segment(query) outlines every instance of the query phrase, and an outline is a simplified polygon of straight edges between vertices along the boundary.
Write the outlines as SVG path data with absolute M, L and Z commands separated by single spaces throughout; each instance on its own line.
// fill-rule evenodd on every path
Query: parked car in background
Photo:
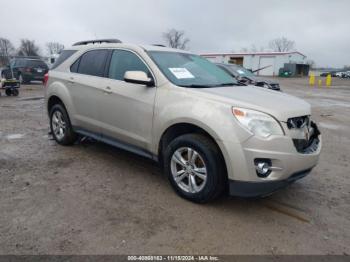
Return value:
M 336 73 L 338 72 L 335 71 L 332 71 L 328 72 L 324 72 L 319 75 L 322 77 L 327 77 L 329 75 L 333 76 L 331 77 L 336 77 Z
M 244 86 L 226 72 L 204 58 L 186 51 L 155 46 L 124 44 L 117 40 L 82 41 L 63 51 L 53 67 L 45 77 L 45 104 L 53 137 L 61 145 L 73 145 L 79 135 L 91 137 L 95 139 L 149 158 L 159 162 L 175 191 L 182 197 L 195 202 L 208 202 L 227 190 L 232 195 L 247 197 L 265 196 L 306 176 L 316 166 L 322 146 L 320 131 L 311 119 L 311 106 L 303 100 L 286 94 L 252 86 Z
M 22 84 L 30 83 L 32 81 L 43 81 L 44 79 L 44 75 L 47 73 L 49 68 L 45 62 L 38 58 L 28 57 L 15 57 L 10 61 L 10 65 L 9 65 L 3 70 L 2 71 L 2 75 L 11 74 L 11 69 L 12 67 L 14 77 Z
M 344 72 L 339 72 L 335 75 L 337 75 L 337 77 L 342 78 L 350 78 L 350 71 L 342 71 Z
M 217 63 L 216 65 L 223 69 L 224 70 L 239 81 L 239 83 L 245 84 L 248 85 L 253 85 L 274 90 L 279 91 L 281 90 L 279 84 L 277 82 L 264 78 L 254 75 L 252 72 L 241 66 L 235 64 L 231 64 Z

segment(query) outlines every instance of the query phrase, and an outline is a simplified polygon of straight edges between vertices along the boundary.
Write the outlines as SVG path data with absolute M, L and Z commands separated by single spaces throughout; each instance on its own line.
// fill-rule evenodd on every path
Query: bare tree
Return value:
M 56 42 L 50 42 L 46 43 L 46 46 L 47 52 L 49 55 L 58 54 L 64 49 L 64 45 L 60 43 Z
M 270 48 L 277 52 L 285 52 L 293 50 L 295 47 L 295 42 L 286 38 L 287 37 L 280 37 L 282 38 L 277 38 L 269 42 L 269 48 Z
M 10 57 L 14 54 L 15 50 L 14 46 L 12 44 L 8 39 L 4 38 L 0 38 L 0 65 L 5 65 L 9 63 Z
M 23 56 L 38 56 L 40 50 L 38 46 L 36 45 L 34 40 L 25 39 L 21 39 L 21 43 L 18 51 L 18 55 Z
M 180 49 L 186 49 L 188 44 L 190 40 L 187 38 L 185 38 L 185 32 L 174 29 L 171 29 L 164 33 L 163 32 L 163 37 L 167 43 L 169 47 Z

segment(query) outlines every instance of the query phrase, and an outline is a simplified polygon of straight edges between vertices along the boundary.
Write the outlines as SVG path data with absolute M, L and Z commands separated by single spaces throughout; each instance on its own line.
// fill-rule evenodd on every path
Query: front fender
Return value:
M 228 157 L 228 150 L 224 145 L 231 144 L 229 145 L 239 144 L 243 141 L 247 140 L 251 135 L 238 124 L 232 113 L 232 105 L 210 99 L 199 94 L 189 89 L 170 86 L 171 87 L 163 87 L 158 89 L 156 98 L 153 128 L 153 153 L 157 155 L 160 141 L 162 136 L 167 129 L 173 125 L 185 123 L 194 125 L 206 131 L 217 143 L 224 157 L 228 171 L 231 175 L 232 171 L 229 155 Z

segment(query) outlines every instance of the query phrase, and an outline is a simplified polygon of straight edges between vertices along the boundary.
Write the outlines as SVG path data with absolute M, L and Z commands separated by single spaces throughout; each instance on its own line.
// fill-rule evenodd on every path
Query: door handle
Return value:
M 102 91 L 107 94 L 112 94 L 112 91 L 110 87 L 108 86 Z

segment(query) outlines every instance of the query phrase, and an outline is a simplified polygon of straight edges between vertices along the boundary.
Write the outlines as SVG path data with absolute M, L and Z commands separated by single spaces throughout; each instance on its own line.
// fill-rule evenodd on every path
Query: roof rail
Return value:
M 77 46 L 91 44 L 100 43 L 98 44 L 105 43 L 121 43 L 123 42 L 117 39 L 97 39 L 95 40 L 91 40 L 81 41 L 73 44 L 73 46 Z
M 35 59 L 41 59 L 41 56 L 23 56 L 19 55 L 21 56 L 12 56 L 12 58 L 20 58 Z
M 153 46 L 163 47 L 167 47 L 165 45 L 161 44 L 153 44 Z

